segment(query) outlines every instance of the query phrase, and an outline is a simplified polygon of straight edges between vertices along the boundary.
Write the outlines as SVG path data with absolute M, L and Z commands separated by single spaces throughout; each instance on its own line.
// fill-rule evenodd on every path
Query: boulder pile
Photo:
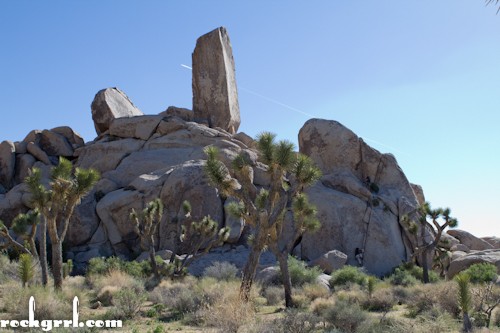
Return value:
M 193 221 L 208 215 L 222 226 L 231 226 L 231 233 L 226 245 L 212 251 L 212 257 L 218 260 L 231 254 L 231 260 L 241 266 L 248 247 L 245 221 L 228 216 L 227 205 L 232 199 L 223 197 L 209 184 L 204 172 L 205 159 L 204 148 L 211 145 L 218 147 L 223 161 L 228 163 L 238 154 L 243 153 L 252 166 L 254 183 L 258 188 L 270 185 L 265 165 L 257 161 L 258 154 L 253 139 L 239 131 L 240 119 L 234 62 L 229 38 L 224 28 L 219 28 L 198 39 L 193 55 L 193 110 L 171 106 L 159 114 L 144 115 L 120 89 L 114 88 L 103 89 L 96 94 L 90 108 L 97 135 L 93 141 L 85 143 L 80 135 L 67 126 L 32 131 L 21 141 L 0 143 L 0 219 L 9 224 L 16 215 L 31 209 L 30 196 L 23 181 L 32 167 L 41 168 L 46 185 L 49 180 L 50 168 L 58 163 L 59 155 L 68 158 L 76 167 L 97 169 L 102 178 L 75 210 L 67 235 L 64 256 L 81 268 L 93 257 L 114 255 L 131 259 L 141 255 L 138 236 L 135 232 L 129 215 L 132 208 L 141 209 L 150 201 L 159 196 L 166 208 L 156 238 L 157 250 L 170 254 L 178 227 L 176 218 L 184 200 L 191 201 Z M 379 275 L 387 274 L 402 262 L 410 259 L 416 244 L 402 221 L 402 217 L 415 211 L 425 200 L 421 187 L 410 183 L 392 155 L 380 153 L 343 125 L 332 120 L 312 119 L 305 123 L 299 133 L 300 152 L 311 157 L 324 174 L 321 180 L 307 191 L 312 203 L 316 205 L 322 226 L 319 232 L 304 235 L 294 253 L 329 273 L 345 264 L 362 265 L 370 272 Z M 500 241 L 496 239 L 477 239 L 465 232 L 451 231 L 446 236 L 456 259 L 451 262 L 450 274 L 480 256 L 484 258 L 498 258 Z M 265 256 L 266 265 L 271 263 L 269 256 Z M 362 258 L 355 255 L 363 252 Z

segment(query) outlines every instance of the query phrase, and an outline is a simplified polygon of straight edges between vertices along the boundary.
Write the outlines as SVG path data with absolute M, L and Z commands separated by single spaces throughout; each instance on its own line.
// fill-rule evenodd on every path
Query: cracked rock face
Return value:
M 411 253 L 412 236 L 401 222 L 401 216 L 418 208 L 419 198 L 392 155 L 382 154 L 369 146 L 358 136 L 338 122 L 319 119 L 311 119 L 305 123 L 299 134 L 300 152 L 311 157 L 323 173 L 322 179 L 307 191 L 311 202 L 317 206 L 319 219 L 322 223 L 321 229 L 314 234 L 304 235 L 302 243 L 302 257 L 309 259 L 313 259 L 333 249 L 339 250 L 348 255 L 347 264 L 357 265 L 355 258 L 356 248 L 364 249 L 364 265 L 369 272 L 380 275 L 388 273 L 403 261 L 408 260 Z M 370 187 L 371 183 L 376 184 L 377 189 Z M 367 184 L 367 176 L 371 181 Z
M 240 115 L 238 97 L 235 75 L 235 68 L 231 44 L 226 29 L 222 27 L 220 27 L 200 37 L 197 41 L 195 49 L 192 55 L 192 68 L 193 108 L 195 120 L 200 121 L 207 121 L 210 127 L 218 127 L 232 134 L 237 133 L 240 123 Z

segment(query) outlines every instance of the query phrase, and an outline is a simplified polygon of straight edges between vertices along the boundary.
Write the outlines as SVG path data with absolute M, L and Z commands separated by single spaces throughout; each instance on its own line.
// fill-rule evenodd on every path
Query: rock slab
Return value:
M 220 27 L 198 38 L 195 49 L 192 55 L 192 68 L 193 108 L 195 121 L 208 121 L 209 127 L 218 127 L 232 134 L 236 133 L 240 124 L 240 115 L 238 97 L 235 75 L 235 67 L 230 40 L 226 28 Z

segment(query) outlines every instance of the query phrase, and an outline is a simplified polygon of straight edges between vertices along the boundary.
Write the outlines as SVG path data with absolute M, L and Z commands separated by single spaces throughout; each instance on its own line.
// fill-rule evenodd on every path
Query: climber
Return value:
M 370 177 L 368 175 L 365 180 L 365 185 L 368 187 L 370 187 L 371 181 Z
M 357 261 L 359 265 L 359 266 L 363 266 L 364 252 L 364 250 L 359 248 L 356 248 L 355 251 L 355 258 Z

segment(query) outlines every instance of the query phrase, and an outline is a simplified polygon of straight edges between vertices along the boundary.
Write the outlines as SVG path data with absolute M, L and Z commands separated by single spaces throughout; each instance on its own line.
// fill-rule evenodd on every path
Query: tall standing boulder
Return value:
M 225 28 L 220 27 L 198 38 L 195 49 L 192 55 L 192 68 L 193 108 L 195 120 L 200 121 L 207 121 L 210 127 L 218 127 L 233 134 L 237 133 L 240 123 L 240 117 L 237 88 L 235 77 L 235 68 L 231 45 L 229 37 Z
M 144 115 L 130 100 L 125 93 L 115 87 L 101 90 L 96 94 L 91 106 L 92 117 L 96 131 L 98 135 L 108 130 L 113 120 L 117 118 L 139 116 Z

